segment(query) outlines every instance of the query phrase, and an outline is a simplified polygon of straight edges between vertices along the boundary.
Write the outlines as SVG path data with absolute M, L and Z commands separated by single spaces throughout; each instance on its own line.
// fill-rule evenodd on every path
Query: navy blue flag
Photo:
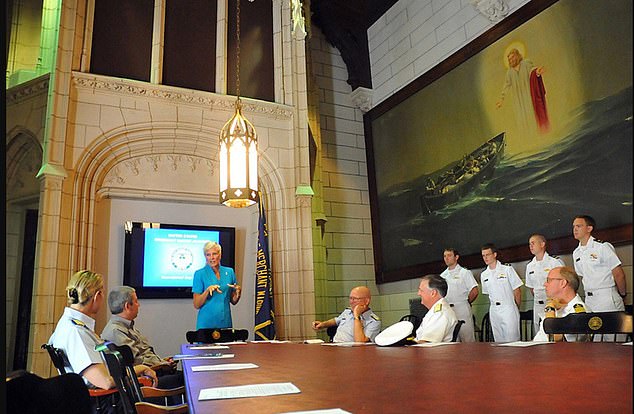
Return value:
M 268 231 L 263 204 L 263 200 L 260 195 L 259 209 L 258 236 L 258 245 L 256 267 L 255 298 L 255 329 L 254 327 L 255 340 L 272 340 L 276 339 L 274 310 L 272 277 L 268 247 Z

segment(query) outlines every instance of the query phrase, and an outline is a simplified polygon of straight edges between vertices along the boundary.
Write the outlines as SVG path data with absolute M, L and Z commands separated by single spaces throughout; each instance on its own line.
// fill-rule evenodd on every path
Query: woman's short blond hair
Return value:
M 85 306 L 99 290 L 103 290 L 104 284 L 102 275 L 88 270 L 83 270 L 75 273 L 70 279 L 66 288 L 66 297 L 68 305 L 78 304 L 81 306 Z
M 204 253 L 205 253 L 213 249 L 217 249 L 220 254 L 222 253 L 222 249 L 220 244 L 214 241 L 210 241 L 206 243 L 203 248 Z

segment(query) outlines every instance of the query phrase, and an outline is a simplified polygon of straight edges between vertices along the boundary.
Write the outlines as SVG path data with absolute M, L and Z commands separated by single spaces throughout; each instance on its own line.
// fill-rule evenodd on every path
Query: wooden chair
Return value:
M 190 331 L 186 332 L 186 338 L 189 343 L 212 343 L 223 342 L 246 341 L 248 337 L 248 330 L 244 329 L 240 329 L 224 328 L 220 329 L 208 328 L 202 328 L 195 331 Z
M 595 340 L 615 342 L 623 342 L 632 340 L 632 316 L 623 311 L 617 311 L 614 312 L 574 313 L 561 318 L 548 318 L 544 319 L 543 324 L 544 332 L 549 335 L 562 334 L 576 334 L 578 339 Z
M 29 414 L 33 413 L 64 414 L 71 412 L 75 414 L 91 414 L 93 410 L 91 399 L 86 385 L 80 375 L 73 373 L 69 373 L 45 379 L 24 370 L 19 370 L 7 374 L 6 381 L 7 402 L 6 409 L 8 414 Z
M 55 347 L 50 344 L 46 344 L 41 345 L 41 348 L 46 350 L 53 364 L 60 375 L 66 374 L 67 359 L 63 350 Z M 118 389 L 115 388 L 111 389 L 88 389 L 90 398 L 94 399 L 97 411 L 100 411 L 100 405 L 105 399 L 109 399 L 110 403 L 113 407 L 117 405 L 116 396 Z
M 152 414 L 165 413 L 184 414 L 188 413 L 188 404 L 185 403 L 176 405 L 168 406 L 159 405 L 145 401 L 146 398 L 157 397 L 167 397 L 177 395 L 184 395 L 185 389 L 182 387 L 166 390 L 145 386 L 141 386 L 134 371 L 134 361 L 131 350 L 128 346 L 122 346 L 118 347 L 111 342 L 106 342 L 95 347 L 101 354 L 105 364 L 114 380 L 121 396 L 121 400 L 123 408 L 125 414 Z
M 528 310 L 522 311 L 520 313 L 520 327 L 521 341 L 531 341 L 535 335 L 534 331 L 533 312 L 533 308 Z
M 459 334 L 461 327 L 465 322 L 464 320 L 458 320 L 456 325 L 455 326 L 453 331 L 452 338 L 451 342 L 457 342 L 458 340 Z

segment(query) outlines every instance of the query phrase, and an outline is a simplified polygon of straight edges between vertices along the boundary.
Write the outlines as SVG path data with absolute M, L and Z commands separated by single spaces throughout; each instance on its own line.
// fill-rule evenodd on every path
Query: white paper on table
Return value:
M 217 353 L 219 354 L 208 355 L 202 354 L 198 355 L 194 354 L 188 355 L 190 354 L 184 354 L 172 356 L 174 360 L 195 359 L 218 359 L 233 358 L 235 354 L 223 354 Z
M 551 344 L 555 342 L 528 341 L 514 341 L 516 342 L 500 343 L 495 343 L 491 345 L 495 346 L 499 346 L 518 347 L 528 347 L 538 345 Z
M 324 409 L 305 411 L 297 411 L 281 413 L 282 414 L 353 414 L 349 412 L 339 408 L 334 408 L 332 409 Z
M 286 383 L 270 383 L 246 385 L 237 386 L 219 387 L 201 389 L 197 400 L 227 399 L 234 398 L 240 398 L 289 394 L 300 393 L 301 391 L 293 384 L 288 382 Z
M 276 343 L 274 344 L 281 343 L 291 343 L 291 341 L 285 340 L 259 340 L 257 341 L 250 341 L 250 343 L 258 344 L 259 343 Z
M 225 349 L 229 349 L 229 347 L 227 346 L 207 345 L 204 345 L 200 346 L 189 346 L 186 348 L 193 350 L 208 350 Z
M 631 346 L 633 345 L 633 342 L 632 341 L 628 342 L 622 343 L 622 345 Z
M 435 343 L 429 342 L 424 342 L 426 343 L 422 343 L 410 345 L 407 346 L 418 347 L 434 347 L 446 345 L 453 345 L 459 343 L 457 342 L 439 342 Z
M 324 340 L 320 339 L 308 339 L 303 342 L 306 344 L 321 344 L 325 342 Z
M 231 342 L 227 342 L 217 343 L 219 345 L 240 345 L 247 344 L 247 342 L 245 341 L 235 341 Z
M 191 367 L 192 372 L 212 371 L 233 370 L 237 370 L 254 368 L 258 368 L 258 366 L 252 363 L 229 363 L 225 364 L 207 365 L 195 366 Z

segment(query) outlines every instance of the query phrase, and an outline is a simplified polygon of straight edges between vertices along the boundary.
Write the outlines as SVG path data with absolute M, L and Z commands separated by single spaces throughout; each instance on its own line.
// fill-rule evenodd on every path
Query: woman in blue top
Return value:
M 204 268 L 197 270 L 194 274 L 192 291 L 194 307 L 199 310 L 197 318 L 196 329 L 207 328 L 232 328 L 232 322 L 230 304 L 237 304 L 241 296 L 241 288 L 237 283 L 234 269 L 220 265 L 221 257 L 221 246 L 215 242 L 209 242 L 204 245 L 203 249 L 207 264 Z

